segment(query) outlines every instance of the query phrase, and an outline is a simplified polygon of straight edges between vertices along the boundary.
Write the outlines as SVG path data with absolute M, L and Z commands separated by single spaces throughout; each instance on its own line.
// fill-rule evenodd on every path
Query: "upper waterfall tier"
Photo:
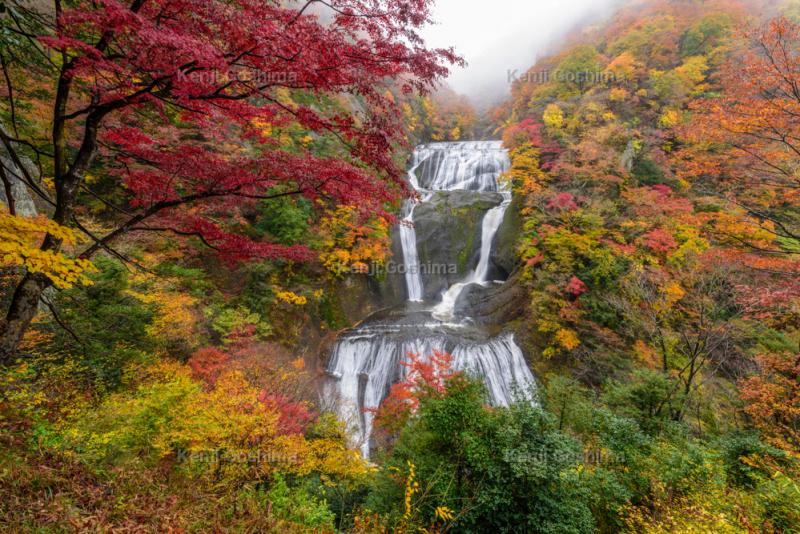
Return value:
M 415 150 L 410 179 L 415 189 L 438 191 L 448 190 L 495 191 L 499 189 L 498 178 L 509 166 L 508 154 L 502 147 L 502 141 L 471 141 L 462 142 L 432 143 L 420 146 Z

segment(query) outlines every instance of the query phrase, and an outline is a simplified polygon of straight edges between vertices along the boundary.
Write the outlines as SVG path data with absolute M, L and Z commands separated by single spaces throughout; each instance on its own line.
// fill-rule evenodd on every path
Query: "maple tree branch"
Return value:
M 8 65 L 4 55 L 0 52 L 0 67 L 2 67 L 8 93 L 8 98 L 10 109 L 10 117 L 15 136 L 19 137 L 16 115 L 16 108 L 14 100 L 13 84 L 12 84 L 8 70 Z
M 40 301 L 47 307 L 56 323 L 65 331 L 85 350 L 86 345 L 77 335 L 59 316 L 56 310 L 54 305 L 44 295 L 40 296 Z
M 781 78 L 791 87 L 796 98 L 800 100 L 800 92 L 793 80 L 789 79 L 784 71 L 777 63 L 774 57 L 774 54 L 771 53 L 770 48 L 765 41 L 762 39 L 758 41 L 758 45 L 761 47 L 774 70 L 777 75 Z M 785 49 L 784 54 L 785 56 Z
M 3 172 L 9 174 L 14 178 L 26 185 L 40 198 L 44 201 L 48 203 L 52 206 L 55 206 L 55 204 L 50 197 L 35 184 L 28 183 L 26 178 L 17 174 L 17 173 L 0 160 L 0 166 L 3 170 Z
M 50 158 L 54 155 L 38 148 L 31 142 L 27 140 L 15 137 L 8 136 L 8 134 L 6 134 L 8 141 L 14 143 L 26 146 L 34 152 L 37 156 L 45 156 Z
M 42 48 L 38 40 L 40 36 L 29 32 L 25 31 L 22 24 L 16 15 L 13 10 L 6 10 L 6 12 L 11 18 L 16 26 L 17 27 L 7 26 L 10 31 L 26 39 L 30 44 L 32 49 L 39 53 L 45 61 L 55 68 L 58 68 L 51 58 Z M 23 7 L 19 2 L 15 2 L 15 6 L 19 9 Z M 33 13 L 29 10 L 24 10 L 28 13 Z
M 245 194 L 234 191 L 207 191 L 172 200 L 155 203 L 143 212 L 130 218 L 118 227 L 101 238 L 95 238 L 95 243 L 80 254 L 78 258 L 87 259 L 99 250 L 106 247 L 113 240 L 130 231 L 139 224 L 160 212 L 166 209 L 199 201 L 228 196 L 245 196 Z M 266 200 L 293 195 L 302 194 L 306 189 L 299 189 L 286 192 L 255 197 L 249 195 L 249 198 L 258 198 Z
M 40 197 L 45 201 L 54 206 L 56 205 L 45 192 L 39 188 L 35 181 L 26 168 L 18 154 L 14 149 L 10 140 L 5 133 L 2 127 L 0 127 L 0 138 L 8 154 L 15 166 L 23 176 L 19 176 L 11 169 L 2 164 L 5 169 L 21 181 L 26 184 Z
M 313 4 L 320 0 L 308 0 L 304 6 L 300 9 L 298 11 L 294 18 L 287 24 L 287 27 L 294 25 L 308 8 Z
M 96 50 L 104 53 L 114 35 L 115 32 L 112 30 L 108 30 L 103 33 L 100 39 L 95 45 Z M 133 13 L 138 13 L 143 5 L 145 0 L 134 0 L 131 4 L 128 9 Z
M 138 262 L 126 256 L 115 249 L 111 248 L 108 243 L 104 243 L 101 239 L 97 237 L 89 230 L 83 226 L 77 218 L 73 214 L 72 221 L 80 231 L 86 235 L 104 250 L 121 261 L 126 265 L 129 264 L 134 266 L 146 272 L 151 272 Z
M 388 12 L 370 14 L 372 13 L 349 13 L 338 8 L 323 0 L 308 0 L 292 19 L 286 26 L 287 28 L 295 24 L 308 8 L 315 3 L 319 3 L 324 5 L 340 15 L 349 17 L 360 18 L 378 18 L 387 16 Z
M 220 248 L 210 243 L 200 231 L 185 231 L 169 227 L 133 226 L 129 231 L 133 232 L 138 231 L 161 232 L 170 232 L 182 236 L 196 237 L 207 247 L 213 250 L 219 251 Z
M 127 216 L 132 216 L 132 213 L 118 206 L 107 200 L 87 187 L 87 186 L 82 184 L 80 187 L 82 191 L 86 192 L 88 194 L 108 207 L 114 210 Z
M 751 243 L 744 239 L 734 235 L 720 232 L 717 232 L 716 235 L 720 236 L 724 236 L 728 238 L 732 239 L 752 250 L 760 252 L 765 254 L 778 255 L 792 255 L 793 253 L 789 251 L 769 249 L 755 245 Z
M 708 196 L 715 197 L 726 202 L 729 202 L 745 210 L 750 214 L 755 216 L 763 220 L 769 221 L 776 225 L 783 233 L 782 234 L 766 228 L 762 226 L 757 226 L 761 229 L 778 237 L 785 237 L 796 240 L 800 240 L 800 235 L 788 227 L 784 222 L 773 216 L 741 202 L 733 198 L 726 197 L 719 193 L 699 188 L 698 192 Z

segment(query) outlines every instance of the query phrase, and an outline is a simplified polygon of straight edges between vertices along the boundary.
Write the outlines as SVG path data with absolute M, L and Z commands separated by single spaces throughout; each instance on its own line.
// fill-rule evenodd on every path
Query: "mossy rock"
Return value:
M 429 201 L 421 204 L 415 209 L 414 220 L 425 299 L 436 299 L 446 288 L 462 279 L 470 270 L 475 268 L 479 257 L 482 221 L 487 211 L 499 205 L 502 201 L 502 195 L 494 193 L 463 191 L 445 191 L 435 193 Z
M 503 222 L 499 228 L 494 240 L 492 248 L 491 263 L 493 270 L 490 274 L 490 278 L 494 280 L 505 280 L 520 265 L 520 260 L 516 250 L 523 223 L 521 213 L 522 197 L 513 197 L 512 201 L 505 213 Z

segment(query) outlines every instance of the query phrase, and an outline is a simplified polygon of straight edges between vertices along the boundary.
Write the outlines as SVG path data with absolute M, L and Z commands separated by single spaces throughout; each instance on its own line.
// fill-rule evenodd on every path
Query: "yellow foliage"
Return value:
M 663 308 L 668 309 L 681 300 L 682 300 L 686 293 L 685 291 L 678 282 L 673 281 L 661 288 L 661 291 L 663 300 L 662 304 Z
M 551 103 L 546 108 L 543 115 L 543 121 L 546 126 L 550 128 L 559 129 L 563 127 L 564 123 L 564 114 L 560 107 L 556 104 Z
M 323 251 L 320 255 L 320 259 L 327 270 L 337 276 L 350 272 L 368 272 L 370 264 L 383 264 L 389 254 L 389 231 L 387 223 L 382 219 L 376 217 L 366 221 L 361 221 L 355 206 L 341 206 L 330 212 L 324 217 L 321 227 L 321 233 L 323 237 Z
M 525 144 L 513 149 L 510 153 L 511 165 L 510 170 L 506 173 L 505 178 L 511 181 L 515 188 L 516 192 L 526 195 L 531 195 L 542 191 L 543 187 L 543 183 L 546 178 L 545 173 L 540 169 L 539 153 L 537 149 L 530 144 Z
M 281 301 L 291 304 L 302 306 L 307 304 L 307 298 L 304 296 L 298 295 L 293 292 L 289 291 L 278 291 L 276 294 L 276 298 Z
M 680 123 L 680 116 L 679 112 L 673 109 L 666 109 L 659 118 L 658 122 L 661 127 L 667 129 L 673 128 Z
M 633 54 L 629 51 L 625 51 L 613 59 L 606 68 L 606 72 L 612 74 L 618 83 L 619 82 L 632 81 L 635 77 L 636 71 L 641 67 L 641 63 L 637 62 Z
M 683 64 L 675 69 L 675 72 L 693 85 L 700 84 L 705 79 L 708 68 L 707 60 L 705 56 L 693 56 L 686 59 Z
M 595 102 L 590 102 L 583 107 L 583 116 L 584 120 L 590 123 L 595 123 L 602 117 L 603 113 L 603 109 L 599 103 Z
M 454 517 L 454 512 L 449 508 L 445 506 L 437 506 L 435 512 L 435 517 L 444 521 L 451 521 Z
M 639 360 L 651 368 L 655 368 L 658 364 L 658 355 L 655 350 L 642 340 L 637 340 L 634 344 L 633 350 L 638 360 Z
M 677 249 L 668 255 L 668 261 L 673 264 L 685 264 L 691 257 L 699 255 L 709 249 L 710 245 L 708 241 L 700 235 L 700 230 L 690 225 L 678 225 L 675 232 L 675 236 L 681 243 Z
M 131 275 L 131 282 L 139 286 L 141 290 L 128 289 L 125 293 L 144 303 L 154 304 L 158 311 L 152 322 L 147 328 L 147 334 L 167 344 L 187 342 L 194 347 L 194 330 L 199 320 L 194 311 L 198 301 L 187 292 L 174 291 L 169 288 L 169 280 L 158 278 L 143 272 L 138 272 Z
M 281 467 L 286 471 L 299 476 L 303 476 L 313 473 L 318 473 L 324 483 L 346 480 L 355 481 L 368 474 L 375 469 L 365 462 L 358 451 L 347 447 L 343 442 L 327 438 L 308 440 L 301 433 L 276 437 L 270 444 L 273 449 L 273 456 L 277 458 L 284 458 L 289 461 Z
M 554 337 L 560 347 L 566 350 L 572 350 L 580 346 L 580 341 L 575 331 L 566 328 L 562 328 L 557 330 Z
M 74 245 L 77 240 L 75 233 L 70 229 L 57 224 L 43 216 L 28 218 L 10 214 L 7 210 L 1 210 L 0 215 L 0 267 L 19 266 L 26 268 L 30 273 L 43 273 L 58 289 L 67 289 L 77 283 L 89 285 L 93 282 L 83 273 L 96 272 L 94 265 L 87 259 L 72 259 L 59 252 L 40 250 L 39 244 L 44 235 L 48 234 L 68 245 Z
M 404 499 L 404 519 L 408 520 L 412 514 L 412 499 L 415 494 L 419 492 L 419 483 L 416 479 L 416 468 L 413 462 L 407 460 L 409 471 L 406 481 Z
M 159 313 L 154 319 L 152 324 L 147 327 L 148 334 L 160 339 L 168 341 L 184 341 L 193 332 L 197 319 L 192 311 L 198 300 L 185 293 L 171 293 L 158 295 L 165 297 L 158 300 Z
M 257 461 L 232 461 L 221 467 L 228 478 L 249 478 L 274 471 L 286 472 L 302 476 L 317 472 L 324 481 L 345 479 L 354 480 L 367 474 L 370 468 L 357 451 L 347 448 L 343 441 L 327 437 L 308 439 L 302 434 L 282 434 L 278 432 L 279 412 L 266 407 L 260 400 L 261 390 L 249 382 L 243 372 L 235 370 L 222 373 L 212 391 L 203 391 L 193 396 L 187 404 L 185 413 L 177 417 L 169 429 L 158 438 L 160 450 L 179 445 L 191 452 L 200 454 L 223 449 L 230 458 L 253 459 Z
M 739 512 L 734 505 L 738 496 L 727 494 L 720 488 L 704 488 L 706 490 L 672 500 L 665 497 L 658 502 L 654 510 L 647 506 L 637 506 L 627 505 L 622 509 L 625 527 L 622 532 L 642 534 L 667 534 L 671 533 L 692 534 L 743 534 L 751 531 L 738 521 Z
M 609 100 L 613 102 L 622 102 L 626 100 L 630 95 L 626 89 L 622 88 L 612 88 L 609 94 Z
M 746 242 L 764 248 L 768 248 L 770 244 L 774 242 L 775 238 L 774 228 L 770 221 L 759 221 L 740 212 L 731 210 L 716 212 L 714 219 L 714 227 L 716 231 L 724 237 L 728 237 L 738 242 Z
M 271 124 L 267 121 L 260 119 L 256 118 L 251 121 L 252 126 L 260 131 L 261 134 L 265 137 L 270 137 L 272 134 L 272 128 Z
M 142 446 L 160 455 L 166 456 L 172 452 L 172 443 L 163 438 L 162 432 L 166 431 L 173 416 L 182 419 L 188 397 L 200 390 L 199 385 L 190 379 L 188 367 L 175 363 L 162 363 L 146 370 L 153 376 L 153 381 L 141 385 L 133 395 L 119 393 L 109 396 L 97 410 L 86 412 L 64 429 L 64 434 L 67 444 L 77 445 L 83 457 L 91 461 L 106 460 L 118 461 L 131 455 L 138 456 L 141 451 L 135 449 Z

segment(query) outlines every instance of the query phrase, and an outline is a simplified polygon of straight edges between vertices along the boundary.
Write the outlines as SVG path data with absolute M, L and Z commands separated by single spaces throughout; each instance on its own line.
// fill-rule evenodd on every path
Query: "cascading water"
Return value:
M 484 284 L 489 281 L 487 277 L 489 272 L 489 263 L 491 252 L 491 247 L 494 237 L 502 223 L 505 212 L 511 200 L 511 193 L 503 192 L 503 201 L 500 205 L 488 211 L 482 220 L 481 247 L 478 265 L 464 281 L 454 284 L 444 292 L 441 302 L 433 308 L 432 313 L 433 317 L 444 321 L 453 319 L 455 308 L 458 298 L 466 287 L 472 284 Z
M 392 384 L 403 379 L 406 369 L 401 364 L 411 353 L 424 357 L 439 351 L 453 355 L 453 367 L 483 378 L 492 405 L 505 406 L 517 399 L 530 399 L 535 385 L 534 378 L 511 334 L 506 333 L 491 339 L 472 325 L 468 317 L 461 317 L 456 311 L 459 294 L 471 284 L 489 284 L 492 243 L 511 200 L 511 195 L 497 180 L 508 167 L 508 156 L 498 140 L 455 143 L 433 143 L 416 148 L 408 175 L 409 181 L 422 202 L 437 202 L 436 191 L 467 191 L 496 197 L 501 192 L 502 202 L 484 213 L 480 231 L 480 253 L 476 263 L 461 280 L 444 290 L 439 302 L 425 302 L 414 220 L 416 201 L 409 201 L 404 208 L 405 215 L 399 229 L 403 254 L 408 301 L 416 304 L 405 310 L 399 310 L 346 333 L 337 341 L 328 368 L 330 378 L 325 387 L 325 397 L 335 405 L 365 457 L 369 454 L 373 417 L 372 409 L 377 408 L 388 393 Z
M 467 190 L 472 191 L 498 191 L 498 176 L 508 168 L 508 157 L 500 141 L 473 141 L 471 142 L 445 143 L 433 143 L 418 147 L 414 154 L 415 166 L 421 170 L 421 177 L 417 183 L 412 182 L 414 188 L 435 191 Z
M 403 253 L 405 270 L 405 276 L 408 296 L 408 300 L 412 302 L 422 302 L 423 298 L 422 282 L 416 244 L 416 233 L 413 224 L 413 214 L 417 202 L 413 199 L 406 202 L 403 210 L 407 213 L 399 226 L 399 231 Z M 408 173 L 409 182 L 416 191 L 419 188 L 416 176 L 416 172 L 420 163 L 416 161 L 417 155 L 415 151 L 415 160 L 413 165 Z
M 416 233 L 413 226 L 413 217 L 414 205 L 407 206 L 408 213 L 403 219 L 399 229 L 401 244 L 404 254 L 405 276 L 408 296 L 408 300 L 412 302 L 422 302 L 423 296 L 422 282 L 419 263 L 416 246 Z

